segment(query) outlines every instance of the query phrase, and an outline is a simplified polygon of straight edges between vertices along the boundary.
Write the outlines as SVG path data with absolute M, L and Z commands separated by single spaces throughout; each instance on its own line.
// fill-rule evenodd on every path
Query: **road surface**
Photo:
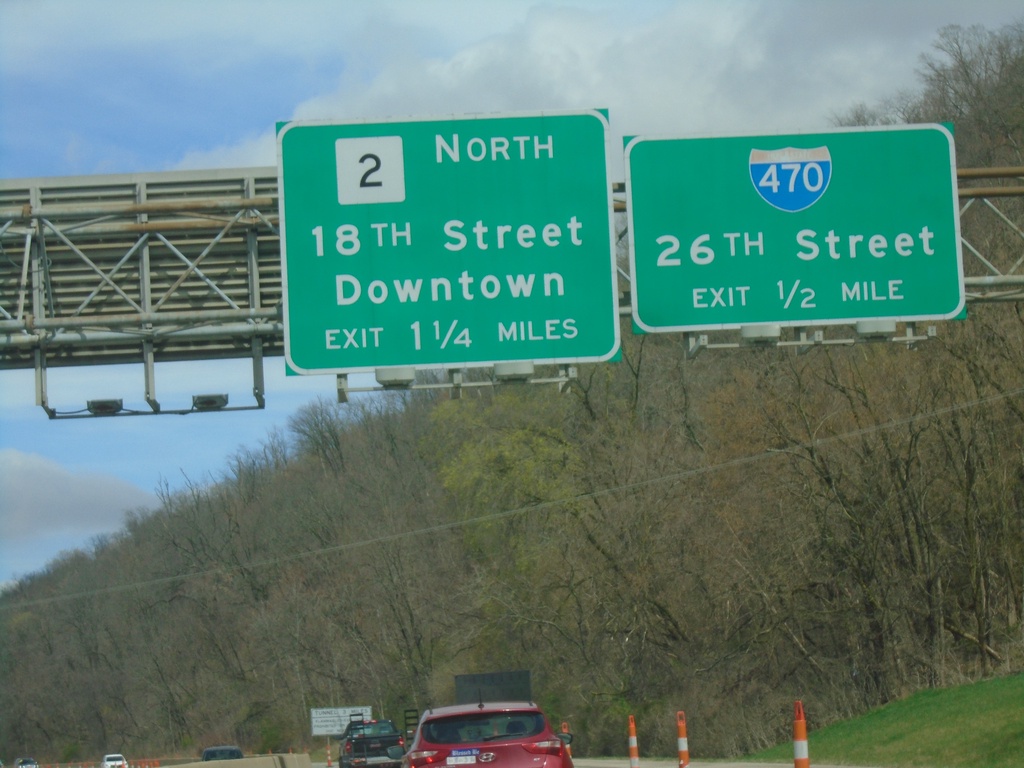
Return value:
M 780 762 L 758 762 L 714 760 L 710 761 L 700 760 L 691 760 L 688 768 L 780 768 L 793 765 L 792 760 Z M 574 758 L 574 768 L 629 768 L 629 757 L 610 757 L 608 758 Z M 678 761 L 661 758 L 653 758 L 647 759 L 640 757 L 640 768 L 678 768 Z M 851 766 L 840 766 L 815 762 L 811 755 L 813 768 L 854 768 Z M 313 763 L 311 768 L 326 768 L 326 763 Z M 876 767 L 862 766 L 859 768 L 878 768 Z M 338 765 L 334 762 L 332 768 Z

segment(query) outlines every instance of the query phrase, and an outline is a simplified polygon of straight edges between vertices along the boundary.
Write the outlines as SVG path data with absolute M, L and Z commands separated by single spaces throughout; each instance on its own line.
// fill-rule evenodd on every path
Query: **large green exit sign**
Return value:
M 286 357 L 290 365 L 301 373 L 353 372 L 393 366 L 459 366 L 521 361 L 556 363 L 606 360 L 617 352 L 619 341 L 611 191 L 606 150 L 608 120 L 600 110 L 487 117 L 457 117 L 406 122 L 286 123 L 278 132 L 279 175 Z
M 841 130 L 833 133 L 681 139 L 631 139 L 625 149 L 634 320 L 645 332 L 733 328 L 757 324 L 800 325 L 851 323 L 870 319 L 915 320 L 953 318 L 962 312 L 965 298 L 962 266 L 953 137 L 942 125 Z

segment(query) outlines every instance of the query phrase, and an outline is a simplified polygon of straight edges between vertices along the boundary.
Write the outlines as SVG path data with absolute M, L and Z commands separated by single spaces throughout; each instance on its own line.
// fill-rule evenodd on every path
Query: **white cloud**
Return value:
M 262 134 L 250 137 L 232 144 L 219 145 L 200 150 L 188 151 L 175 167 L 176 170 L 189 170 L 223 168 L 242 168 L 268 166 L 273 166 L 277 164 L 275 132 L 271 127 Z
M 1019 0 L 924 0 L 833 2 L 814 0 L 640 0 L 628 4 L 609 0 L 345 0 L 327 3 L 310 0 L 188 0 L 148 6 L 144 19 L 132 0 L 0 2 L 0 96 L 10 82 L 33 115 L 0 121 L 20 175 L 130 171 L 275 164 L 273 121 L 292 119 L 368 119 L 603 107 L 610 108 L 613 134 L 707 135 L 828 129 L 832 116 L 860 103 L 874 103 L 915 85 L 918 61 L 942 26 L 980 24 L 995 28 L 1020 17 Z M 42 107 L 51 98 L 63 105 L 59 115 L 49 115 Z M 47 88 L 62 81 L 63 89 L 47 97 Z M 46 118 L 45 128 L 27 125 Z
M 12 580 L 38 570 L 65 551 L 84 548 L 98 537 L 122 530 L 127 511 L 154 509 L 157 504 L 157 497 L 109 474 L 72 472 L 54 460 L 8 448 L 0 450 L 0 581 Z
M 264 70 L 277 64 L 268 58 L 292 57 L 310 62 L 323 57 L 347 57 L 353 52 L 380 59 L 411 46 L 415 50 L 451 50 L 496 32 L 528 13 L 534 2 L 506 0 L 496 3 L 462 0 L 427 1 L 419 0 L 282 0 L 179 0 L 169 3 L 148 2 L 142 14 L 137 0 L 103 0 L 87 3 L 76 0 L 5 0 L 0 9 L 4 23 L 0 27 L 0 65 L 10 74 L 59 74 L 66 63 L 87 54 L 130 53 L 145 61 L 162 63 L 210 75 L 239 66 L 262 65 Z M 599 1 L 571 0 L 577 4 L 608 5 Z M 252 83 L 258 83 L 263 72 L 251 70 Z
M 115 531 L 122 527 L 126 510 L 155 507 L 157 500 L 155 496 L 111 475 L 72 472 L 60 464 L 38 455 L 24 453 L 14 449 L 1 449 L 0 455 L 0 503 L 3 513 L 0 517 L 0 537 L 5 543 L 24 542 L 39 534 L 73 534 L 87 536 Z
M 157 498 L 126 481 L 108 474 L 72 471 L 66 466 L 38 455 L 25 453 L 12 449 L 0 449 L 0 589 L 13 580 L 40 570 L 61 553 L 88 548 L 97 538 L 113 534 L 124 527 L 125 515 L 128 511 L 155 509 L 158 503 Z
M 335 90 L 303 100 L 295 109 L 293 119 L 373 119 L 599 107 L 610 108 L 613 131 L 619 134 L 705 135 L 829 130 L 833 116 L 861 102 L 875 103 L 917 84 L 917 66 L 942 25 L 985 17 L 997 26 L 1007 13 L 1007 5 L 996 1 L 988 14 L 972 5 L 974 15 L 952 2 L 909 2 L 896 5 L 881 2 L 831 3 L 779 0 L 770 3 L 741 0 L 732 2 L 684 2 L 657 5 L 659 13 L 635 17 L 618 9 L 537 4 L 529 14 L 500 31 L 449 53 L 423 57 L 408 49 L 341 72 Z

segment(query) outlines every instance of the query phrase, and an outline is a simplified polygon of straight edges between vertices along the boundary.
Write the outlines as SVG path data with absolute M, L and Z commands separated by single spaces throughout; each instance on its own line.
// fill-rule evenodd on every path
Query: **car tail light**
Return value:
M 555 739 L 526 743 L 522 745 L 525 750 L 534 754 L 561 755 L 564 744 L 560 739 L 556 738 Z
M 406 755 L 411 768 L 423 768 L 427 766 L 432 766 L 445 763 L 444 762 L 451 750 L 421 750 L 410 752 Z
M 345 745 L 345 750 L 346 754 L 351 754 L 352 752 L 352 745 L 351 741 L 347 741 Z
M 400 735 L 398 738 L 398 746 L 405 747 L 405 737 Z

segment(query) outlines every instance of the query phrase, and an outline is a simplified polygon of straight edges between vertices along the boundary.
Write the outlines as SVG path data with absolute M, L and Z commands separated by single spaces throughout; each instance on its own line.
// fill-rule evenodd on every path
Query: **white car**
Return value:
M 99 768 L 128 768 L 128 763 L 122 754 L 106 754 L 103 758 L 100 764 Z

